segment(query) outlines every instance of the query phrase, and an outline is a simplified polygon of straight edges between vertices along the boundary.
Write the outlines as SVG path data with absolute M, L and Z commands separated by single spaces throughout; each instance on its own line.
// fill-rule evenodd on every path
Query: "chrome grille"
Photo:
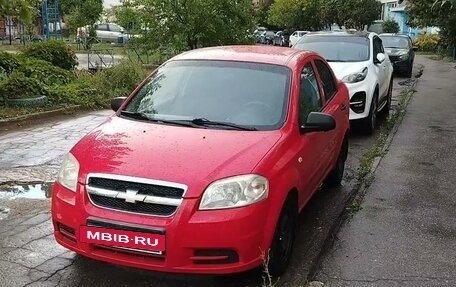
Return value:
M 86 187 L 90 201 L 95 205 L 99 207 L 133 213 L 160 216 L 170 216 L 174 214 L 181 203 L 185 192 L 187 188 L 185 185 L 169 182 L 140 178 L 115 175 L 97 174 L 89 174 Z

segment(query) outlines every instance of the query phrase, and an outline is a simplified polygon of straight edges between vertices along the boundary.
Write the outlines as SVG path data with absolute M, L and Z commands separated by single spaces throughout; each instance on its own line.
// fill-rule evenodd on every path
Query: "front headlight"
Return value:
M 398 57 L 402 60 L 407 60 L 409 58 L 409 54 L 407 53 L 405 54 L 403 54 Z
M 249 174 L 251 175 L 242 175 L 216 181 L 207 188 L 204 193 L 199 208 L 201 210 L 205 210 L 222 209 L 235 208 L 250 205 L 260 201 L 268 197 L 269 185 L 268 181 L 266 178 L 259 175 Z
M 70 153 L 68 153 L 63 162 L 58 175 L 57 181 L 62 185 L 70 190 L 74 192 L 76 192 L 78 176 L 79 172 L 79 163 L 75 157 Z
M 364 81 L 367 76 L 368 72 L 368 68 L 367 67 L 362 70 L 363 71 L 358 72 L 345 76 L 342 80 L 343 82 L 348 83 L 355 83 L 359 82 Z

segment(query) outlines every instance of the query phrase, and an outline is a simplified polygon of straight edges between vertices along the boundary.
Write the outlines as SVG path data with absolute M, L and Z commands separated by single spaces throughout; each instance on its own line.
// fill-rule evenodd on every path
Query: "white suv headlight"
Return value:
M 79 172 L 79 163 L 75 157 L 70 153 L 68 153 L 65 158 L 60 169 L 57 180 L 60 184 L 72 191 L 76 192 L 78 176 Z
M 258 202 L 268 197 L 269 187 L 269 182 L 265 177 L 258 175 L 251 174 L 249 175 L 242 175 L 216 181 L 209 185 L 203 195 L 199 208 L 201 210 L 209 210 L 235 208 L 245 206 Z
M 358 72 L 345 76 L 342 80 L 343 82 L 348 83 L 355 83 L 359 82 L 364 81 L 367 76 L 368 72 L 368 68 L 367 67 L 362 70 L 363 71 Z

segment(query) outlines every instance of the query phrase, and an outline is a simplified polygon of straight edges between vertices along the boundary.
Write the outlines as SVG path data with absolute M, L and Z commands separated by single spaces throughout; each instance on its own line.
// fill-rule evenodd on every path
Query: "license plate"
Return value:
M 121 230 L 87 226 L 81 226 L 79 232 L 79 241 L 83 243 L 99 244 L 107 246 L 131 248 L 159 252 L 165 252 L 165 235 L 159 234 L 155 234 Z

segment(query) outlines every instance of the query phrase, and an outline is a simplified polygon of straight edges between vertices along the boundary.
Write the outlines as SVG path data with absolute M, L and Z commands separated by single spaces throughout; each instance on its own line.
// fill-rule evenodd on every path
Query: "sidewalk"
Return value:
M 73 146 L 82 137 L 104 121 L 113 112 L 109 110 L 100 110 L 102 111 L 86 112 L 81 114 L 76 117 L 69 117 L 63 120 L 55 121 L 49 121 L 43 124 L 20 129 L 6 133 L 0 133 L 0 184 L 11 181 L 18 182 L 38 182 L 53 181 L 59 168 L 64 156 Z
M 456 286 L 456 87 L 456 71 L 453 64 L 425 59 L 426 72 L 418 84 L 418 90 L 408 107 L 405 117 L 386 155 L 377 169 L 374 182 L 368 190 L 359 212 L 341 228 L 334 245 L 324 259 L 317 280 L 330 287 L 341 286 L 357 287 L 362 286 L 408 286 L 412 287 L 431 286 L 445 287 Z

